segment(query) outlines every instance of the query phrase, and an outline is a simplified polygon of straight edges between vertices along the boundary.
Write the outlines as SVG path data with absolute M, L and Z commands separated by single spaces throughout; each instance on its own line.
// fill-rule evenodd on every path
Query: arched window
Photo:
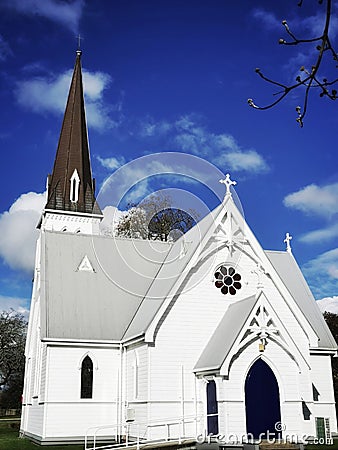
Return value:
M 79 195 L 79 191 L 80 179 L 77 170 L 75 169 L 72 176 L 70 180 L 70 200 L 72 203 L 76 203 L 78 201 Z
M 81 367 L 81 398 L 92 398 L 93 386 L 93 363 L 90 357 L 88 355 L 83 359 Z

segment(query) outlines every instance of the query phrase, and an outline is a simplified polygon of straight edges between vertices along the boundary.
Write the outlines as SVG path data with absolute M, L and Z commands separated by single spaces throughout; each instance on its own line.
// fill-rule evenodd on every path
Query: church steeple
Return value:
M 82 52 L 78 49 L 67 102 L 55 160 L 52 174 L 48 178 L 48 196 L 45 210 L 49 210 L 91 214 L 102 214 L 100 209 L 96 202 L 95 195 L 95 183 L 92 177 L 85 112 L 82 77 L 81 60 L 81 56 Z

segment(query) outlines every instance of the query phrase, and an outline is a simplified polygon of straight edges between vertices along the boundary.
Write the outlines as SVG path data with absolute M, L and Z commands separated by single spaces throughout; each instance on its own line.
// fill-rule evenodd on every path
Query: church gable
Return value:
M 180 301 L 184 301 L 184 297 L 195 297 L 196 307 L 201 302 L 208 302 L 213 307 L 213 298 L 217 303 L 221 297 L 224 301 L 224 305 L 219 308 L 220 315 L 219 320 L 213 325 L 217 326 L 230 304 L 256 295 L 260 290 L 264 291 L 272 306 L 290 329 L 290 333 L 295 340 L 300 332 L 303 337 L 300 344 L 304 351 L 310 346 L 318 347 L 318 334 L 326 334 L 325 343 L 335 349 L 335 343 L 319 317 L 320 313 L 315 303 L 310 307 L 306 307 L 306 301 L 299 302 L 288 285 L 287 277 L 279 275 L 267 254 L 261 247 L 236 206 L 229 191 L 227 192 L 223 203 L 201 222 L 201 230 L 198 224 L 183 237 L 190 245 L 185 268 L 173 285 L 161 307 L 147 331 L 146 339 L 150 341 L 154 339 L 156 330 L 165 316 L 169 320 L 165 312 L 167 308 L 181 297 Z M 294 271 L 294 278 L 299 275 L 294 270 L 294 266 L 298 267 L 293 258 L 288 252 L 280 252 L 288 258 L 293 260 L 289 270 Z
M 238 358 L 243 350 L 252 345 L 255 346 L 255 353 L 264 354 L 270 343 L 275 343 L 280 347 L 280 351 L 285 351 L 294 362 L 295 360 L 300 372 L 302 367 L 310 367 L 300 352 L 297 344 L 290 334 L 267 298 L 262 291 L 259 294 L 232 304 L 228 309 L 220 323 L 202 353 L 194 369 L 195 373 L 201 373 L 211 371 L 217 372 L 224 376 L 228 377 L 233 361 Z

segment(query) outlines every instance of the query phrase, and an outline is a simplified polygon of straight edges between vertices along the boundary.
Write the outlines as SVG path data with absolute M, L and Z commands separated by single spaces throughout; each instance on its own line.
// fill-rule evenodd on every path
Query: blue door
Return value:
M 272 433 L 275 433 L 275 437 L 280 437 L 279 433 L 281 417 L 280 412 L 280 403 L 278 383 L 272 370 L 262 359 L 258 359 L 253 365 L 249 371 L 245 384 L 246 417 L 247 429 L 247 433 L 253 434 L 254 438 L 262 437 L 262 439 L 266 439 L 268 430 L 271 434 L 270 437 L 273 437 Z
M 207 416 L 208 434 L 216 435 L 219 433 L 218 428 L 218 408 L 217 399 L 216 384 L 214 380 L 210 380 L 207 385 Z

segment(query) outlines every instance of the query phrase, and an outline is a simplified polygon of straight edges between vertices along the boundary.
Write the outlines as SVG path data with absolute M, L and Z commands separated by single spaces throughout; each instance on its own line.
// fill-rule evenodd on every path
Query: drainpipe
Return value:
M 181 404 L 182 422 L 181 437 L 184 437 L 185 431 L 185 426 L 184 421 L 185 417 L 184 398 L 184 365 L 181 365 Z
M 120 356 L 119 385 L 118 406 L 118 428 L 117 426 L 118 432 L 118 440 L 119 444 L 121 442 L 122 428 L 122 386 L 123 380 L 122 367 L 123 361 L 122 348 L 122 344 L 121 342 L 119 347 L 120 351 Z
M 197 437 L 198 432 L 197 417 L 198 413 L 197 404 L 197 378 L 195 373 L 194 376 L 194 400 L 195 418 L 195 437 Z

